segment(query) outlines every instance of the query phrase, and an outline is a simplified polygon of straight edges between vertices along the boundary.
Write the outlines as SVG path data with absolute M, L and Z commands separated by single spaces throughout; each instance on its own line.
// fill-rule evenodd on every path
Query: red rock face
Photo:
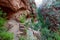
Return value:
M 31 8 L 31 6 L 33 3 L 30 4 L 29 0 L 0 0 L 0 6 L 3 9 L 3 11 L 7 13 L 7 17 L 9 19 L 14 16 L 15 17 L 14 15 L 16 14 L 21 14 L 21 12 L 24 12 L 25 11 L 28 12 L 27 14 L 29 14 L 30 12 L 36 13 L 34 12 L 35 10 L 33 10 L 33 8 Z M 27 9 L 28 11 L 26 11 Z M 31 11 L 32 9 L 33 11 Z M 29 11 L 30 11 L 30 12 Z
M 26 8 L 26 1 L 22 0 L 0 0 L 0 6 L 7 7 L 13 10 L 14 11 L 16 11 L 21 8 Z
M 0 0 L 0 6 L 3 10 L 3 11 L 7 13 L 8 18 L 10 18 L 13 14 L 17 13 L 21 14 L 18 12 L 21 11 L 23 12 L 23 10 L 29 10 L 30 8 L 28 0 Z

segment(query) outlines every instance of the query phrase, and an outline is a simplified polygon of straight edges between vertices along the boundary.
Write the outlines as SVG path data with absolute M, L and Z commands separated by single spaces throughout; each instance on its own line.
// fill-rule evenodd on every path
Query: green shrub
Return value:
M 7 21 L 5 17 L 7 15 L 0 10 L 0 40 L 13 40 L 13 34 L 8 32 L 7 33 L 7 29 L 4 25 L 6 21 Z
M 0 18 L 0 27 L 2 27 L 6 21 L 6 19 L 1 17 Z
M 23 36 L 22 36 L 18 39 L 21 40 L 25 40 L 27 39 Z
M 54 37 L 56 40 L 60 40 L 60 35 L 58 33 L 54 33 Z
M 46 21 L 44 22 L 44 18 L 43 15 L 41 13 L 40 9 L 38 9 L 38 13 L 37 13 L 38 15 L 37 16 L 38 16 L 38 20 L 40 25 L 41 25 L 40 33 L 41 32 L 41 40 L 60 40 L 60 34 L 57 33 L 57 32 L 54 32 L 51 29 L 48 29 L 51 23 L 52 24 L 49 19 L 49 17 L 48 18 L 46 17 Z M 57 29 L 58 32 L 58 29 Z M 47 14 L 48 14 L 48 13 Z M 51 13 L 52 14 L 52 13 Z M 53 27 L 53 26 L 52 27 Z M 53 29 L 53 28 L 52 28 Z M 60 29 L 60 28 L 59 29 Z M 59 33 L 60 33 L 60 32 Z
M 13 34 L 8 32 L 1 32 L 0 35 L 1 40 L 13 40 Z
M 26 21 L 26 18 L 24 14 L 23 13 L 20 17 L 20 22 L 23 23 Z

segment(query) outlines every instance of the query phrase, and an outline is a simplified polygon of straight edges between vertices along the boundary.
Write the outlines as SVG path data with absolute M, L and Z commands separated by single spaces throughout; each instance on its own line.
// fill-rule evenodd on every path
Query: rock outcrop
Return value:
M 13 10 L 14 11 L 16 11 L 22 8 L 28 9 L 29 3 L 29 1 L 27 0 L 0 0 L 0 6 L 7 7 Z
M 13 16 L 13 15 L 19 13 L 17 14 L 21 14 L 21 10 L 22 12 L 28 10 L 27 12 L 31 10 L 29 0 L 0 0 L 0 6 L 3 10 L 3 11 L 7 13 L 7 17 L 9 18 Z
M 32 0 L 0 0 L 0 7 L 1 7 L 3 11 L 7 13 L 7 17 L 5 18 L 9 19 L 7 23 L 7 25 L 13 26 L 11 27 L 7 26 L 9 27 L 7 27 L 9 32 L 15 33 L 14 34 L 14 40 L 18 40 L 18 38 L 16 38 L 17 34 L 17 31 L 20 30 L 20 34 L 22 30 L 24 35 L 25 35 L 24 32 L 25 34 L 24 28 L 21 27 L 21 24 L 19 27 L 19 21 L 20 17 L 19 19 L 20 15 L 24 15 L 23 14 L 27 17 L 29 18 L 30 16 L 30 14 L 34 14 L 35 12 L 35 8 L 32 7 L 32 5 L 36 3 L 32 2 L 29 2 Z M 16 24 L 17 22 L 17 26 Z M 10 22 L 10 20 L 11 20 L 11 21 Z M 10 28 L 10 29 L 9 30 L 9 28 Z M 20 28 L 20 29 L 19 30 L 19 28 Z

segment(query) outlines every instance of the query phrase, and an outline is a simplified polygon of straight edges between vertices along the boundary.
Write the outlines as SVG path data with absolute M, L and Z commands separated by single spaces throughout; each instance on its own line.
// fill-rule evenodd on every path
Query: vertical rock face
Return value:
M 0 0 L 0 6 L 3 10 L 4 11 L 8 13 L 6 14 L 10 17 L 14 14 L 16 13 L 21 14 L 17 12 L 22 11 L 23 12 L 25 10 L 29 10 L 27 11 L 31 10 L 30 7 L 29 0 Z
M 29 5 L 28 0 L 24 1 L 26 0 L 0 0 L 0 6 L 7 7 L 13 10 L 14 11 L 16 11 L 21 8 L 27 8 L 28 6 L 27 7 L 28 3 Z
M 21 10 L 22 12 L 28 10 L 27 12 L 29 12 L 29 11 L 33 13 L 35 13 L 35 9 L 31 7 L 34 3 L 35 5 L 34 1 L 30 0 L 0 0 L 0 6 L 3 10 L 3 11 L 7 12 L 8 18 L 9 18 L 16 14 L 21 14 Z M 32 2 L 31 3 L 31 1 L 32 1 Z

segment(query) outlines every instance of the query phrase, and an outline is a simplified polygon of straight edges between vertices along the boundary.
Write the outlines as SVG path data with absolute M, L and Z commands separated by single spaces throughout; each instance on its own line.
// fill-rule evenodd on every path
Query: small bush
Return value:
M 13 34 L 8 32 L 7 33 L 7 29 L 4 25 L 5 22 L 7 21 L 5 17 L 5 12 L 3 15 L 3 13 L 0 9 L 0 40 L 13 40 Z
M 21 40 L 25 40 L 27 39 L 23 36 L 22 36 L 18 39 Z
M 1 40 L 13 40 L 13 34 L 8 32 L 1 32 L 0 35 Z

